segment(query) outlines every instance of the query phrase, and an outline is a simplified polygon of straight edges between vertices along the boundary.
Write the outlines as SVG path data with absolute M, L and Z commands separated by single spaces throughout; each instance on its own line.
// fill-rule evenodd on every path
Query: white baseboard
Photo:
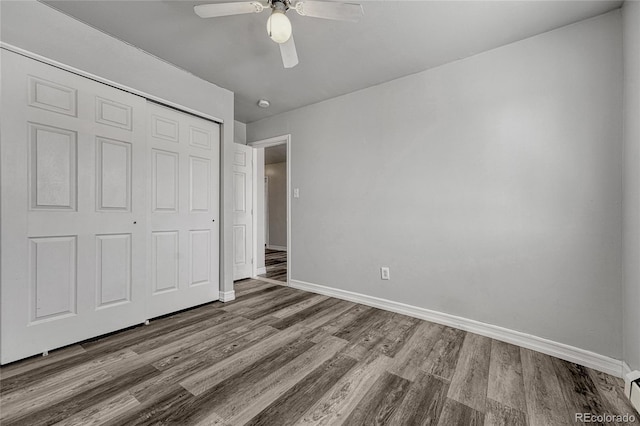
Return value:
M 219 300 L 222 302 L 229 302 L 235 300 L 235 290 L 225 292 L 221 291 L 219 293 Z
M 266 248 L 269 249 L 281 251 L 287 251 L 287 247 L 283 246 L 273 245 L 266 245 Z
M 256 277 L 257 275 L 266 274 L 267 270 L 266 272 L 266 267 L 260 267 L 262 268 L 257 268 L 256 273 Z
M 294 288 L 350 301 L 410 316 L 448 326 L 509 343 L 540 352 L 619 377 L 623 377 L 623 365 L 622 361 L 605 356 L 586 350 L 532 335 L 494 325 L 440 312 L 362 294 L 291 279 L 290 286 Z

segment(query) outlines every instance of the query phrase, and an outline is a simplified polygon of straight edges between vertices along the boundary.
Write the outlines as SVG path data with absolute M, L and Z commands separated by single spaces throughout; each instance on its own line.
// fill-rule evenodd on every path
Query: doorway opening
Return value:
M 291 191 L 290 182 L 290 136 L 287 135 L 247 144 L 255 149 L 254 158 L 254 183 L 255 187 L 254 196 L 255 213 L 254 218 L 254 242 L 255 276 L 263 279 L 276 281 L 282 284 L 288 284 L 291 276 L 291 246 L 290 213 L 291 209 L 290 196 Z

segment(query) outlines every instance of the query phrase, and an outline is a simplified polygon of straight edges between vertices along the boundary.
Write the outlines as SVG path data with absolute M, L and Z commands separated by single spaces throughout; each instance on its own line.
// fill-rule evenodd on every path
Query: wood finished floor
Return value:
M 267 278 L 282 282 L 287 282 L 287 251 L 283 251 L 270 249 L 265 249 L 265 260 L 266 274 L 259 275 L 259 277 Z
M 95 425 L 152 425 L 163 424 L 190 425 L 291 425 L 295 424 L 354 425 L 551 425 L 574 424 L 574 412 L 623 414 L 635 412 L 623 395 L 622 381 L 606 374 L 499 341 L 406 316 L 256 280 L 237 282 L 236 301 L 223 304 L 217 302 L 152 321 L 149 326 L 141 326 L 52 352 L 48 357 L 35 357 L 0 368 L 0 424 L 5 425 Z

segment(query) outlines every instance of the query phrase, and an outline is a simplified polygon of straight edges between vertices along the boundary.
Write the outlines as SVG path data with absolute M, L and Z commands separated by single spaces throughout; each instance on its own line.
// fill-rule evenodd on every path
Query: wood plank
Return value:
M 513 408 L 522 412 L 526 412 L 526 403 L 524 395 L 524 383 L 522 375 L 522 367 L 519 347 L 503 342 L 492 340 L 491 345 L 491 356 L 487 397 L 504 405 Z
M 275 286 L 275 284 L 263 281 L 250 279 L 239 282 L 234 282 L 234 290 L 236 299 L 240 299 L 249 294 L 258 291 L 271 287 Z
M 276 298 L 278 294 L 290 294 L 290 292 L 286 292 L 285 287 L 278 285 L 271 285 L 273 286 L 262 288 L 257 291 L 251 292 L 241 297 L 236 297 L 235 300 L 223 303 L 221 308 L 226 311 L 230 312 L 234 312 L 235 309 L 239 309 L 247 307 L 259 305 L 260 303 L 271 299 L 275 296 Z
M 529 425 L 533 426 L 562 425 L 568 425 L 573 423 L 572 413 L 570 414 L 565 403 L 561 388 L 556 375 L 551 357 L 525 348 L 520 348 L 525 390 L 525 396 Z
M 219 345 L 211 346 L 211 342 L 204 343 L 206 350 L 194 352 L 180 359 L 178 354 L 174 354 L 170 359 L 172 360 L 171 367 L 164 370 L 158 376 L 142 382 L 132 387 L 130 391 L 139 401 L 144 402 L 154 398 L 170 389 L 172 385 L 200 373 L 205 369 L 239 353 L 275 334 L 275 330 L 267 326 L 260 326 L 225 342 L 221 339 Z M 168 363 L 160 361 L 166 368 Z M 159 363 L 153 363 L 154 367 Z
M 488 398 L 485 416 L 485 426 L 527 426 L 527 421 L 526 414 L 521 411 L 503 404 L 492 399 Z
M 340 425 L 357 405 L 362 397 L 373 385 L 384 372 L 386 367 L 391 361 L 388 357 L 375 353 L 371 353 L 360 361 L 335 384 L 331 390 L 321 397 L 317 401 L 301 418 L 300 423 L 307 425 Z
M 304 335 L 307 337 L 313 332 L 302 326 L 293 326 L 279 333 L 273 335 L 268 339 L 262 340 L 256 344 L 251 346 L 248 350 L 244 350 L 196 373 L 184 380 L 180 381 L 180 385 L 189 391 L 194 395 L 197 396 L 241 370 L 246 363 L 251 363 L 265 355 L 277 349 L 298 339 Z
M 295 424 L 300 417 L 313 405 L 316 400 L 326 392 L 357 363 L 354 359 L 344 356 L 336 356 L 326 362 L 312 372 L 273 402 L 249 421 L 245 426 L 272 425 L 286 426 Z
M 281 365 L 285 365 L 315 345 L 307 340 L 300 339 L 257 360 L 246 368 L 229 377 L 229 378 L 195 397 L 181 397 L 172 403 L 171 410 L 159 411 L 155 410 L 156 403 L 137 413 L 137 417 L 152 419 L 153 423 L 168 424 L 193 424 L 210 417 L 211 413 L 216 413 L 216 407 L 223 404 L 231 399 L 233 395 L 245 386 L 250 386 L 265 378 L 272 371 Z
M 640 426 L 640 415 L 631 404 L 629 399 L 624 393 L 624 381 L 621 379 L 602 372 L 587 368 L 589 375 L 593 381 L 601 395 L 607 400 L 614 413 L 627 414 L 631 414 L 635 415 L 637 421 Z
M 329 336 L 290 363 L 282 367 L 252 387 L 243 388 L 241 392 L 237 392 L 235 399 L 217 408 L 216 411 L 229 425 L 244 424 L 257 415 L 306 376 L 330 359 L 347 344 L 344 340 Z M 245 402 L 251 400 L 251 405 Z
M 332 311 L 329 310 L 329 309 L 340 305 L 338 300 L 333 298 L 328 298 L 316 304 L 310 306 L 291 315 L 282 318 L 270 324 L 276 329 L 283 330 L 295 324 L 299 324 L 303 321 L 307 321 L 317 316 L 323 316 Z
M 372 308 L 368 310 L 364 310 L 357 316 L 353 318 L 353 320 L 347 323 L 337 331 L 333 335 L 339 338 L 350 341 L 355 338 L 359 337 L 362 333 L 370 327 L 372 322 L 380 319 L 384 311 L 376 308 Z
M 9 422 L 21 416 L 26 412 L 40 410 L 88 390 L 102 383 L 109 381 L 113 378 L 101 368 L 96 370 L 89 370 L 80 374 L 75 374 L 61 378 L 59 375 L 52 380 L 46 380 L 28 388 L 26 391 L 19 390 L 5 395 L 0 399 L 0 423 Z
M 444 327 L 437 341 L 434 343 L 433 348 L 420 368 L 428 374 L 436 376 L 448 381 L 452 379 L 458 361 L 460 350 L 465 339 L 466 333 L 462 330 L 455 329 L 450 327 Z
M 250 312 L 242 314 L 246 317 L 253 320 L 276 313 L 281 310 L 296 305 L 309 299 L 313 295 L 306 293 L 295 293 L 290 296 L 285 297 L 279 300 L 259 308 L 255 308 Z
M 366 425 L 391 424 L 389 421 L 394 415 L 399 406 L 406 395 L 411 382 L 405 379 L 385 371 L 381 376 L 367 392 L 345 421 L 344 425 Z
M 160 318 L 150 320 L 149 325 L 141 325 L 122 331 L 99 337 L 82 343 L 82 347 L 86 350 L 88 355 L 92 355 L 113 352 L 127 348 L 145 339 L 160 336 L 175 330 L 197 323 L 214 315 L 221 315 L 224 311 L 220 310 L 221 303 L 215 302 Z
M 444 405 L 440 418 L 438 422 L 438 426 L 449 426 L 453 425 L 460 426 L 480 426 L 484 425 L 484 414 L 472 408 L 451 399 L 447 399 Z
M 166 422 L 177 421 L 191 423 L 201 421 L 208 417 L 209 412 L 219 412 L 219 408 L 236 400 L 238 394 L 243 392 L 247 387 L 251 387 L 268 377 L 271 373 L 288 364 L 312 348 L 315 344 L 305 339 L 300 339 L 285 347 L 277 350 L 266 356 L 200 395 L 194 399 L 185 410 L 188 414 L 178 418 L 166 417 Z
M 316 294 L 310 294 L 310 297 L 306 300 L 297 304 L 280 310 L 272 315 L 275 317 L 281 319 L 298 313 L 329 298 L 330 297 L 322 295 Z
M 484 412 L 486 403 L 486 395 L 488 384 L 488 379 L 491 349 L 491 339 L 486 337 L 471 333 L 467 333 L 461 349 L 457 365 L 453 376 L 451 382 L 448 394 L 448 398 L 466 405 L 480 412 Z
M 573 363 L 556 358 L 552 358 L 553 364 L 567 408 L 570 414 L 579 413 L 586 413 L 599 414 L 610 413 L 614 411 L 613 407 L 600 394 L 590 377 L 586 368 Z
M 389 370 L 390 372 L 409 380 L 413 381 L 418 376 L 421 367 L 426 365 L 428 356 L 432 352 L 433 346 L 444 330 L 443 326 L 428 322 L 423 321 L 417 327 L 414 334 L 412 335 L 402 349 L 394 356 L 394 361 Z
M 125 389 L 137 383 L 159 374 L 160 372 L 151 366 L 145 366 L 134 371 L 124 376 L 118 377 L 94 387 L 80 394 L 72 396 L 45 408 L 25 413 L 11 421 L 2 423 L 6 425 L 17 424 L 34 425 L 49 425 L 63 420 L 73 415 L 82 411 L 88 407 L 102 402 L 120 393 Z
M 141 405 L 129 392 L 125 391 L 90 407 L 67 418 L 56 424 L 56 426 L 75 426 L 79 425 L 86 426 L 95 426 L 102 425 L 116 418 L 120 415 Z
M 0 396 L 4 398 L 9 394 L 18 391 L 22 392 L 26 389 L 31 389 L 43 386 L 47 386 L 47 383 L 54 383 L 76 377 L 98 369 L 103 369 L 112 364 L 117 364 L 123 361 L 130 361 L 138 355 L 133 352 L 125 348 L 117 352 L 97 355 L 93 355 L 88 353 L 83 353 L 63 359 L 59 362 L 32 369 L 2 381 L 2 386 L 0 390 Z
M 298 324 L 318 332 L 322 331 L 321 327 L 336 318 L 341 316 L 355 305 L 354 303 L 342 300 L 338 300 L 338 302 L 325 309 L 314 314 L 305 319 L 300 318 L 300 322 Z M 288 317 L 287 319 L 303 315 L 301 310 L 301 313 Z
M 379 350 L 383 354 L 389 357 L 395 357 L 411 337 L 416 331 L 419 324 L 425 322 L 416 318 L 410 317 L 396 313 L 393 313 L 390 321 L 382 325 L 382 327 L 377 332 L 383 336 L 383 340 L 381 344 L 376 346 L 375 350 Z
M 414 382 L 410 386 L 407 394 L 395 414 L 390 420 L 389 424 L 396 425 L 437 425 L 446 401 L 449 387 L 449 383 L 439 378 L 421 372 Z
M 189 392 L 180 386 L 174 384 L 167 389 L 155 398 L 126 411 L 118 416 L 114 417 L 103 423 L 105 426 L 120 426 L 124 425 L 131 426 L 154 425 L 163 424 L 160 419 L 167 413 L 171 413 L 175 410 L 179 410 L 185 402 L 193 398 Z
M 358 316 L 362 314 L 365 311 L 372 309 L 371 307 L 353 303 L 351 303 L 351 306 L 340 315 L 325 323 L 320 326 L 320 330 L 325 333 L 330 334 L 334 334 L 341 328 Z
M 86 353 L 85 349 L 80 344 L 76 344 L 66 347 L 50 351 L 48 356 L 37 355 L 23 360 L 0 366 L 0 380 L 5 380 L 16 375 L 25 373 L 31 370 L 59 362 L 70 357 Z
M 203 338 L 228 330 L 236 325 L 240 326 L 247 323 L 247 320 L 228 312 L 218 311 L 222 313 L 205 318 L 194 324 L 165 333 L 161 335 L 146 339 L 130 346 L 127 348 L 139 354 L 143 354 L 159 348 L 166 348 L 170 344 L 176 347 L 180 345 L 179 340 L 186 339 L 199 335 Z M 198 334 L 203 331 L 202 335 Z

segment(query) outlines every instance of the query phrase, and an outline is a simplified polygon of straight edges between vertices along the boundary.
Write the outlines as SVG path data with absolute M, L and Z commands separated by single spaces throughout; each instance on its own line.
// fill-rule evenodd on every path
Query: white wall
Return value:
M 287 191 L 286 162 L 265 165 L 265 174 L 269 179 L 268 198 L 269 196 L 268 205 L 269 236 L 268 246 L 287 247 Z
M 625 273 L 624 312 L 624 359 L 633 370 L 640 370 L 640 1 L 626 1 L 623 7 L 624 83 L 625 92 L 624 113 L 625 168 L 626 172 L 624 200 L 625 212 Z
M 300 188 L 300 198 L 292 200 L 292 278 L 427 308 L 513 329 L 620 359 L 622 355 L 622 148 L 622 71 L 620 11 L 613 12 L 427 71 L 249 124 L 246 137 L 255 140 L 291 133 L 292 186 Z M 380 281 L 379 266 L 390 266 L 392 281 Z
M 246 124 L 242 123 L 238 121 L 234 121 L 234 142 L 237 143 L 246 145 L 247 141 L 246 140 Z
M 233 290 L 232 242 L 231 235 L 232 214 L 231 167 L 233 159 L 233 93 L 201 79 L 119 40 L 84 24 L 45 5 L 32 0 L 0 2 L 1 17 L 0 28 L 0 39 L 4 42 L 122 85 L 225 121 L 223 127 L 221 158 L 223 162 L 222 173 L 221 203 L 223 210 L 221 217 L 221 252 L 223 256 L 220 266 L 221 291 Z

